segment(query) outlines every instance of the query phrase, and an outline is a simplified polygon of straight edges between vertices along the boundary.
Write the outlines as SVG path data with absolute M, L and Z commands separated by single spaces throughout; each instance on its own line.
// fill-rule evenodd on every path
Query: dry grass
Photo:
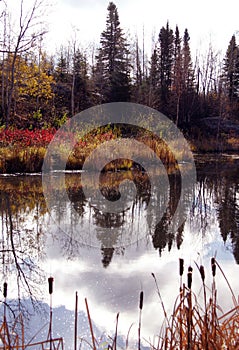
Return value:
M 184 262 L 182 258 L 179 262 L 180 286 L 180 292 L 176 299 L 171 317 L 169 317 L 166 312 L 155 275 L 152 275 L 155 281 L 156 288 L 165 317 L 165 325 L 162 329 L 161 334 L 157 335 L 153 344 L 145 340 L 148 345 L 148 349 L 155 350 L 239 350 L 239 305 L 226 276 L 215 258 L 211 258 L 211 270 L 213 281 L 210 293 L 205 285 L 205 274 L 204 267 L 196 265 L 201 277 L 204 296 L 203 306 L 200 304 L 196 296 L 192 290 L 192 280 L 193 268 L 189 265 L 187 275 L 187 285 L 182 284 L 182 277 L 184 270 Z M 217 267 L 226 282 L 235 306 L 224 314 L 218 304 L 216 284 L 216 273 Z M 109 342 L 104 342 L 104 347 L 97 347 L 101 344 L 96 341 L 92 345 L 88 343 L 89 347 L 95 350 L 99 348 L 104 349 L 111 349 L 115 350 L 123 347 L 117 346 L 117 327 L 114 338 L 109 338 Z M 134 349 L 141 350 L 141 317 L 143 306 L 143 293 L 141 291 L 139 305 L 139 317 L 138 342 Z M 128 334 L 124 349 L 128 349 L 128 340 L 129 332 Z M 91 330 L 92 340 L 94 336 L 92 326 Z M 91 324 L 90 315 L 88 312 L 89 324 Z M 118 319 L 119 315 L 117 315 L 117 326 L 118 324 Z
M 108 158 L 117 161 L 108 163 L 105 167 L 105 171 L 115 171 L 116 167 L 119 170 L 126 170 L 131 169 L 134 165 L 133 160 L 138 153 L 137 146 L 132 149 L 128 147 L 128 143 L 122 138 L 119 137 L 116 143 L 116 135 L 112 134 L 109 139 L 102 137 L 106 134 L 100 135 L 93 137 L 86 143 L 76 143 L 72 150 L 69 149 L 62 143 L 57 150 L 57 155 L 61 163 L 67 159 L 66 168 L 68 170 L 77 170 L 82 169 L 85 161 L 99 145 L 107 141 L 114 140 L 115 144 L 109 144 L 107 150 Z M 47 148 L 46 146 L 28 146 L 14 145 L 12 146 L 0 146 L 0 173 L 7 173 L 24 172 L 22 173 L 40 172 L 42 167 Z M 140 158 L 150 162 L 149 148 L 151 149 L 164 164 L 168 168 L 178 169 L 177 161 L 187 160 L 187 150 L 181 149 L 178 145 L 177 140 L 173 141 L 175 152 L 175 154 L 160 140 L 151 137 L 147 135 L 143 137 L 141 136 L 134 138 L 142 144 L 140 151 Z M 98 164 L 102 165 L 102 159 L 98 159 L 99 155 L 97 154 L 92 160 L 90 169 L 94 171 L 98 169 Z M 118 159 L 118 148 L 125 157 L 122 159 Z M 49 164 L 50 169 L 52 164 Z
M 201 135 L 197 137 L 193 137 L 189 138 L 190 147 L 193 152 L 200 152 L 204 153 L 209 152 L 238 152 L 239 150 L 239 138 L 237 137 L 231 137 L 225 134 L 219 136 L 218 138 L 214 136 L 209 137 L 202 135 Z
M 157 345 L 151 343 L 151 349 L 156 350 L 190 350 L 220 350 L 224 349 L 231 350 L 239 349 L 239 306 L 229 284 L 228 285 L 234 301 L 234 308 L 223 314 L 217 302 L 217 293 L 215 279 L 217 265 L 225 278 L 226 278 L 216 260 L 213 257 L 211 263 L 212 269 L 213 281 L 211 293 L 207 294 L 207 289 L 205 285 L 205 274 L 203 266 L 198 267 L 203 286 L 204 296 L 204 306 L 200 305 L 197 299 L 191 288 L 191 283 L 192 267 L 188 268 L 188 286 L 184 285 L 180 286 L 180 294 L 176 300 L 172 315 L 170 319 L 167 318 L 166 326 L 161 335 L 159 335 Z
M 36 172 L 40 172 L 42 167 L 43 161 L 46 151 L 45 147 L 37 147 L 33 146 L 29 147 L 19 147 L 13 146 L 15 147 L 0 147 L 0 173 L 11 173 L 24 172 L 29 173 Z
M 180 293 L 176 300 L 171 318 L 166 317 L 166 326 L 158 338 L 157 344 L 149 344 L 152 350 L 220 350 L 224 349 L 231 350 L 239 349 L 239 305 L 227 279 L 216 259 L 212 257 L 211 262 L 211 270 L 213 281 L 210 293 L 205 284 L 205 274 L 204 267 L 196 265 L 201 277 L 204 297 L 203 305 L 200 305 L 196 295 L 192 292 L 192 276 L 193 268 L 189 266 L 187 274 L 187 286 L 182 284 L 183 264 L 183 260 L 180 258 Z M 229 292 L 232 296 L 234 307 L 224 314 L 218 304 L 216 284 L 216 270 L 217 266 L 228 285 Z M 157 282 L 155 278 L 156 286 Z

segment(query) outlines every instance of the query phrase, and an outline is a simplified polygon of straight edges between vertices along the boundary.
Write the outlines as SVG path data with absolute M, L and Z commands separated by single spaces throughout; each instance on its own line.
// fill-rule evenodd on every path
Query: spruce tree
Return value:
M 234 34 L 231 39 L 227 50 L 225 59 L 224 60 L 224 77 L 226 89 L 227 94 L 230 100 L 231 101 L 238 97 L 239 95 L 239 49 L 236 43 L 236 39 Z
M 174 106 L 174 112 L 176 125 L 181 122 L 180 121 L 181 104 L 182 86 L 182 54 L 181 43 L 182 39 L 181 39 L 179 31 L 178 26 L 176 26 L 174 38 L 174 56 L 173 69 L 172 90 L 172 103 Z
M 95 72 L 96 86 L 101 97 L 101 102 L 106 102 L 129 101 L 130 97 L 129 58 L 128 46 L 122 30 L 120 26 L 118 11 L 116 5 L 112 2 L 110 2 L 107 9 L 108 13 L 106 23 L 106 28 L 101 35 L 100 46 L 97 57 L 97 63 Z
M 172 29 L 169 28 L 169 24 L 168 21 L 166 27 L 162 27 L 159 34 L 159 59 L 160 81 L 160 88 L 161 112 L 162 112 L 170 116 L 170 108 L 169 104 L 170 100 L 170 93 L 172 82 L 172 73 L 174 53 L 174 37 Z
M 87 62 L 86 58 L 84 54 L 78 50 L 77 50 L 75 54 L 74 62 L 74 66 L 73 68 L 75 76 L 74 83 L 74 107 L 75 113 L 77 113 L 89 107 L 90 107 L 90 100 L 89 89 L 88 84 L 89 86 L 89 80 L 87 68 Z
M 55 96 L 54 101 L 54 107 L 56 115 L 60 117 L 65 114 L 70 115 L 71 109 L 71 84 L 72 78 L 70 72 L 70 67 L 68 58 L 68 54 L 62 47 L 55 69 L 54 76 L 56 83 L 54 86 L 54 92 Z
M 193 88 L 194 82 L 194 76 L 192 63 L 190 46 L 189 41 L 190 43 L 190 37 L 187 29 L 185 29 L 183 39 L 182 57 L 183 63 L 183 79 L 185 87 L 188 90 L 192 88 Z
M 182 122 L 187 124 L 190 122 L 193 109 L 194 93 L 194 74 L 192 61 L 191 56 L 191 52 L 189 43 L 190 41 L 190 37 L 187 29 L 185 29 L 183 38 L 182 57 L 182 113 L 181 120 Z
M 148 105 L 153 108 L 160 110 L 160 80 L 159 61 L 159 57 L 158 53 L 157 48 L 155 48 L 152 55 L 150 63 L 149 79 L 148 88 Z

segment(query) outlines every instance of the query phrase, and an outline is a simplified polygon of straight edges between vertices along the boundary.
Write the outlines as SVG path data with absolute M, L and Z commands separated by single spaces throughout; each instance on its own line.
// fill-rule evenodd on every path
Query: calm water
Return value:
M 170 182 L 170 193 L 161 192 L 156 195 L 149 211 L 146 210 L 150 199 L 150 194 L 155 192 L 146 175 L 139 171 L 102 175 L 101 180 L 101 191 L 107 198 L 116 203 L 119 198 L 119 187 L 112 184 L 128 181 L 134 182 L 134 201 L 129 190 L 125 198 L 126 208 L 123 213 L 105 214 L 90 205 L 81 188 L 80 173 L 66 174 L 67 199 L 61 194 L 62 188 L 60 183 L 53 195 L 55 203 L 49 216 L 43 193 L 41 176 L 39 174 L 28 176 L 4 176 L 0 177 L 1 199 L 1 222 L 2 228 L 1 249 L 8 251 L 2 255 L 2 275 L 4 280 L 8 280 L 11 298 L 17 297 L 16 281 L 18 281 L 20 296 L 28 295 L 30 289 L 36 298 L 48 301 L 46 280 L 49 275 L 54 276 L 54 285 L 53 306 L 63 305 L 70 310 L 74 310 L 74 292 L 79 291 L 79 308 L 85 311 L 84 298 L 87 297 L 92 317 L 96 324 L 109 330 L 114 330 L 116 313 L 120 311 L 119 326 L 120 331 L 125 335 L 133 322 L 132 336 L 137 333 L 138 311 L 138 301 L 140 290 L 144 291 L 145 295 L 142 325 L 142 336 L 148 339 L 159 332 L 163 317 L 162 309 L 151 273 L 156 275 L 166 310 L 170 314 L 179 289 L 178 258 L 185 258 L 185 270 L 190 264 L 194 267 L 193 278 L 193 287 L 200 301 L 202 293 L 199 275 L 195 263 L 204 264 L 206 269 L 206 284 L 211 288 L 210 257 L 216 256 L 237 295 L 239 289 L 238 268 L 239 256 L 239 157 L 225 155 L 221 157 L 203 156 L 196 156 L 197 176 L 197 183 L 192 194 L 186 191 L 185 196 L 192 205 L 191 209 L 179 214 L 187 216 L 187 220 L 174 232 L 170 228 L 170 220 L 174 213 L 180 188 L 177 176 L 171 175 Z M 218 271 L 217 283 L 219 299 L 225 310 L 233 305 L 231 295 L 222 276 Z M 169 203 L 160 222 L 155 221 L 155 206 L 165 209 L 165 203 Z M 16 267 L 16 259 L 20 273 L 17 280 Z M 12 255 L 12 248 L 16 249 L 16 257 Z M 59 178 L 54 174 L 56 183 Z

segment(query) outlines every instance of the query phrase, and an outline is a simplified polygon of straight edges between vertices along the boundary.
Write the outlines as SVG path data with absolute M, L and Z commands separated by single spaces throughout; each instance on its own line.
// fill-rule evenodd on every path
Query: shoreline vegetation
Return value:
M 121 25 L 118 7 L 112 2 L 108 3 L 105 25 L 101 32 L 98 44 L 83 49 L 76 33 L 74 40 L 62 45 L 54 56 L 44 50 L 45 31 L 43 23 L 38 21 L 45 9 L 41 1 L 36 0 L 29 11 L 22 4 L 14 9 L 14 16 L 10 15 L 12 11 L 5 0 L 3 6 L 1 26 L 3 35 L 0 53 L 0 173 L 29 172 L 40 172 L 47 145 L 47 138 L 51 139 L 53 130 L 61 127 L 68 119 L 94 106 L 115 102 L 128 102 L 150 107 L 164 114 L 184 132 L 193 152 L 235 152 L 239 150 L 239 47 L 235 33 L 231 38 L 223 57 L 215 51 L 211 42 L 206 51 L 192 58 L 190 33 L 188 28 L 171 27 L 169 21 L 159 28 L 157 40 L 152 43 L 151 55 L 145 51 L 144 39 L 141 44 L 137 35 L 130 39 Z M 84 140 L 70 157 L 67 165 L 69 169 L 79 169 L 84 159 L 84 154 L 89 151 L 88 145 L 83 145 Z M 12 132 L 13 136 L 5 143 L 4 134 Z M 168 164 L 172 163 L 167 154 L 164 161 Z M 12 23 L 13 19 L 18 17 L 19 21 Z
M 30 130 L 26 129 L 2 128 L 0 131 L 0 174 L 27 173 L 34 173 L 41 172 L 44 159 L 49 144 L 53 138 L 57 130 L 55 128 Z M 61 149 L 57 150 L 58 159 L 53 159 L 49 167 L 53 166 L 54 170 L 57 166 L 57 161 L 61 158 L 68 157 L 65 170 L 81 170 L 86 159 L 97 147 L 107 141 L 122 139 L 121 130 L 114 130 L 107 128 L 84 135 L 83 138 L 78 137 L 72 150 L 65 148 L 64 143 L 61 143 Z M 213 154 L 230 153 L 239 153 L 239 137 L 232 131 L 229 133 L 222 133 L 209 138 L 206 131 L 202 132 L 202 129 L 195 128 L 189 136 L 189 132 L 185 136 L 193 154 L 202 154 L 209 153 Z M 177 154 L 173 154 L 167 146 L 160 140 L 155 139 L 152 135 L 145 135 L 139 133 L 133 136 L 136 140 L 143 143 L 153 151 L 163 162 L 168 167 L 175 165 L 177 161 L 183 160 L 187 161 L 185 151 L 178 149 Z M 128 159 L 121 159 L 115 162 L 113 156 L 111 162 L 106 165 L 103 171 L 125 170 L 129 170 L 136 167 L 133 161 L 133 152 L 127 149 Z M 63 135 L 67 139 L 76 135 Z M 175 139 L 175 149 L 177 149 L 177 142 Z M 112 156 L 115 149 L 111 149 Z M 146 151 L 145 158 L 149 157 Z M 144 155 L 142 152 L 142 159 Z
M 144 46 L 144 37 L 141 44 L 138 35 L 128 36 L 121 25 L 118 7 L 112 2 L 108 3 L 105 25 L 101 32 L 98 44 L 83 48 L 75 31 L 75 39 L 61 45 L 57 53 L 53 55 L 44 50 L 45 36 L 44 23 L 38 20 L 45 11 L 42 1 L 36 0 L 29 11 L 23 5 L 23 0 L 19 7 L 14 8 L 14 15 L 5 0 L 3 7 L 1 24 L 3 36 L 0 46 L 0 173 L 25 173 L 40 172 L 47 147 L 55 132 L 59 128 L 70 118 L 94 106 L 115 102 L 128 102 L 150 107 L 164 114 L 184 132 L 193 152 L 239 152 L 239 47 L 235 33 L 231 38 L 223 57 L 216 52 L 211 42 L 205 52 L 192 58 L 190 32 L 188 28 L 171 27 L 169 21 L 159 28 L 157 40 L 153 40 L 150 56 Z M 82 140 L 70 155 L 66 168 L 75 170 L 81 168 L 86 155 L 102 140 L 98 134 L 91 140 Z M 161 146 L 160 155 L 167 165 L 174 162 L 172 155 Z M 115 137 L 111 130 L 105 130 L 103 137 Z M 129 168 L 133 166 L 129 161 L 128 164 L 119 164 L 120 168 Z M 174 156 L 180 160 L 183 156 L 183 149 Z M 12 23 L 14 17 L 19 19 L 16 23 Z

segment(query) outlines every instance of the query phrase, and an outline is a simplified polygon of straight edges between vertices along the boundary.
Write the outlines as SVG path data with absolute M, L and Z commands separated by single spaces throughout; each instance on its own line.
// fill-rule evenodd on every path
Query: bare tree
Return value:
M 14 25 L 12 25 L 11 13 L 6 2 L 4 2 L 4 14 L 3 18 L 4 32 L 1 48 L 2 56 L 4 59 L 3 73 L 5 76 L 3 80 L 2 93 L 2 108 L 6 125 L 8 126 L 11 113 L 14 95 L 17 59 L 19 55 L 25 54 L 34 48 L 37 43 L 38 38 L 43 36 L 46 32 L 43 25 L 44 11 L 46 7 L 45 4 L 45 0 L 34 0 L 34 1 L 30 8 L 26 8 L 24 0 L 21 0 L 19 9 L 15 9 L 14 14 L 16 13 L 18 18 L 14 21 Z M 9 46 L 6 45 L 6 38 L 9 37 Z M 10 22 L 6 25 L 6 20 Z M 7 59 L 7 63 L 5 63 L 6 57 Z M 7 34 L 7 28 L 9 32 Z

